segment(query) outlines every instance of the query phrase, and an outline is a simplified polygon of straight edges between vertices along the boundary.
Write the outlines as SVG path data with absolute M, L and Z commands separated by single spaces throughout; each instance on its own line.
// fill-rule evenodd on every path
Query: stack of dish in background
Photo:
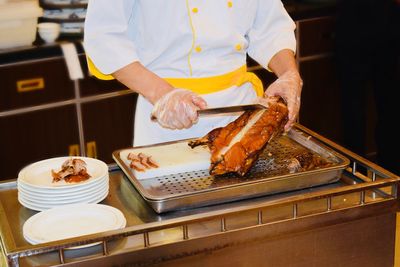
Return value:
M 64 162 L 72 157 L 60 157 L 58 158 L 53 158 L 37 162 L 27 166 L 20 171 L 17 179 L 18 199 L 21 204 L 27 208 L 38 211 L 43 211 L 52 208 L 70 204 L 85 203 L 98 203 L 106 198 L 109 192 L 109 179 L 108 166 L 102 161 L 96 159 L 84 157 L 73 157 L 82 160 L 86 163 L 86 168 L 90 178 L 84 181 L 73 183 L 69 183 L 63 180 L 57 182 L 53 182 L 52 170 L 59 171 Z
M 61 36 L 66 37 L 74 36 L 81 37 L 83 36 L 84 24 L 85 19 L 87 10 L 88 0 L 40 0 L 40 6 L 43 8 L 44 12 L 43 16 L 40 18 L 40 22 L 51 22 L 60 24 L 60 32 Z

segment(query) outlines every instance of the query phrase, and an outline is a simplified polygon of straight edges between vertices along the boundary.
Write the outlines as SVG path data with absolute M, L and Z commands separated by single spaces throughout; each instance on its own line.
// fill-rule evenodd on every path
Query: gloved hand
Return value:
M 172 129 L 178 129 L 189 128 L 198 121 L 198 117 L 197 110 L 205 108 L 207 105 L 206 101 L 195 93 L 191 91 L 184 89 L 179 89 L 179 88 L 171 91 L 162 96 L 154 105 L 151 115 L 156 118 L 158 122 L 162 127 Z
M 288 116 L 288 121 L 286 124 L 284 129 L 286 132 L 290 130 L 297 118 L 300 109 L 301 97 L 301 92 L 303 83 L 299 73 L 296 71 L 288 71 L 283 74 L 265 90 L 264 97 L 266 98 L 278 96 L 282 97 L 285 101 L 287 105 L 289 113 Z

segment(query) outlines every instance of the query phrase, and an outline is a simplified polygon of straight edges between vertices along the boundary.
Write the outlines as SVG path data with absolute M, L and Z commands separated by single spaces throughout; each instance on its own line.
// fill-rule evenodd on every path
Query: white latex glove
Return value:
M 184 89 L 179 89 L 179 88 L 171 91 L 161 97 L 155 104 L 152 111 L 151 115 L 157 119 L 157 121 L 162 127 L 172 129 L 178 129 L 189 128 L 198 121 L 198 117 L 197 110 L 205 108 L 207 105 L 206 101 L 194 92 Z
M 297 118 L 300 108 L 302 87 L 303 83 L 301 77 L 297 71 L 288 71 L 283 74 L 274 82 L 267 88 L 264 94 L 264 97 L 267 98 L 279 96 L 283 98 L 287 105 L 289 113 L 288 116 L 288 121 L 285 126 L 284 129 L 286 132 L 290 130 Z

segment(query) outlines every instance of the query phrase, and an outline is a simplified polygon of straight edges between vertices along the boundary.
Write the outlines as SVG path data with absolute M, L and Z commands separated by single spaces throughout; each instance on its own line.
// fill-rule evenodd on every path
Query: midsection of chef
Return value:
M 86 20 L 85 29 L 97 23 L 102 40 L 94 36 L 85 36 L 86 52 L 94 64 L 91 68 L 92 73 L 101 78 L 109 78 L 108 74 L 137 60 L 150 70 L 165 79 L 175 87 L 192 90 L 205 99 L 209 107 L 250 103 L 263 92 L 261 81 L 253 74 L 246 73 L 246 52 L 265 68 L 274 54 L 285 47 L 294 50 L 295 44 L 293 33 L 294 26 L 279 0 L 246 0 L 234 1 L 212 0 L 204 1 L 190 0 L 186 1 L 180 0 L 118 0 L 114 1 L 95 0 L 88 12 L 98 13 L 87 18 L 99 16 L 99 19 Z M 134 145 L 145 145 L 202 136 L 214 128 L 226 125 L 237 116 L 200 117 L 198 122 L 188 129 L 178 130 L 167 129 L 150 120 L 150 115 L 153 105 L 139 94 L 135 116 Z M 257 12 L 265 12 L 265 21 L 260 21 L 263 17 L 257 16 Z M 107 19 L 100 17 L 105 8 L 108 13 Z M 99 27 L 98 23 L 102 23 L 105 27 Z M 286 33 L 279 29 L 290 30 Z

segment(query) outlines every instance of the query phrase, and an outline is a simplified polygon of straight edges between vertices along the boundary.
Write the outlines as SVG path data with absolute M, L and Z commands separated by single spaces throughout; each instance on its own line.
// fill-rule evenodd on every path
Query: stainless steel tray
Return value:
M 249 173 L 244 177 L 238 177 L 233 175 L 211 176 L 207 170 L 188 172 L 137 180 L 131 169 L 119 155 L 124 149 L 114 151 L 113 158 L 130 180 L 138 192 L 157 213 L 204 206 L 216 204 L 265 195 L 300 189 L 336 182 L 340 177 L 343 171 L 349 164 L 349 159 L 322 144 L 296 126 L 289 133 L 271 141 Z M 306 151 L 310 152 L 330 163 L 329 167 L 312 168 L 305 171 L 290 173 L 288 167 L 288 163 L 296 155 Z

